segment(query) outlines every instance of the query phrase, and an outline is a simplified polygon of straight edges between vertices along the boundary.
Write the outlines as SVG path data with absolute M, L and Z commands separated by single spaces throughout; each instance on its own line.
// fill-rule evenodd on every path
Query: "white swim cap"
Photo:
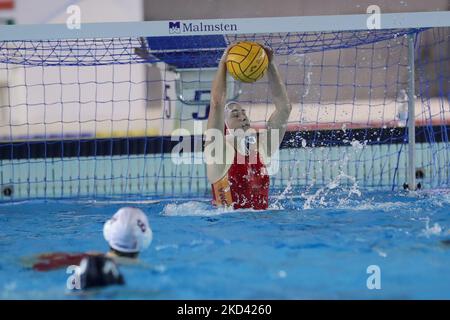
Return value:
M 104 224 L 103 232 L 105 240 L 107 241 L 111 248 L 121 252 L 129 253 L 133 253 L 141 251 L 147 248 L 150 244 L 152 240 L 152 232 L 146 216 L 141 209 L 130 207 L 125 207 L 118 210 L 111 219 Z

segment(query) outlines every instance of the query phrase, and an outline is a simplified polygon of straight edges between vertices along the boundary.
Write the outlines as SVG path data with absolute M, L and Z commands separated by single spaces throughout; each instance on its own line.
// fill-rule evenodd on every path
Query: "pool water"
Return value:
M 77 200 L 29 201 L 0 205 L 0 298 L 5 299 L 443 299 L 450 299 L 450 194 L 445 192 L 410 194 L 395 192 L 374 192 L 337 189 L 291 192 L 287 195 L 272 197 L 269 211 L 227 211 L 213 208 L 208 199 L 150 199 L 86 201 Z M 65 268 L 49 272 L 35 272 L 24 261 L 33 254 L 56 251 L 60 252 L 107 251 L 107 246 L 102 234 L 103 223 L 122 206 L 137 206 L 147 214 L 154 233 L 153 243 L 140 257 L 141 263 L 134 265 L 120 265 L 127 284 L 83 292 L 70 291 L 66 288 L 67 274 Z M 367 280 L 372 274 L 367 272 L 367 267 L 377 265 L 380 271 L 378 279 L 382 289 L 368 289 Z

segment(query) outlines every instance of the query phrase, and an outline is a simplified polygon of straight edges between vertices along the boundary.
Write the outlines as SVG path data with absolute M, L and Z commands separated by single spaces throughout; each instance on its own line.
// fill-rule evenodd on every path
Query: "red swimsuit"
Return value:
M 257 152 L 256 163 L 249 163 L 249 156 L 245 156 L 245 163 L 238 163 L 238 152 L 236 151 L 233 163 L 229 169 L 227 175 L 212 186 L 214 202 L 219 205 L 229 205 L 233 204 L 233 209 L 248 208 L 252 208 L 258 210 L 263 210 L 268 208 L 268 199 L 270 180 L 265 166 L 261 161 L 259 152 Z

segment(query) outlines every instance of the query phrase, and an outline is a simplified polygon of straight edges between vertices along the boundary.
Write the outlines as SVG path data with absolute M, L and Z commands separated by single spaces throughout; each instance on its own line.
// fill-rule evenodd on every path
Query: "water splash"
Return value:
M 425 229 L 423 229 L 421 234 L 426 237 L 428 238 L 431 236 L 436 235 L 440 235 L 442 231 L 442 230 L 441 226 L 437 223 L 434 223 L 432 227 L 430 227 L 430 219 L 428 216 L 425 220 Z
M 359 189 L 355 178 L 344 173 L 345 172 L 340 171 L 338 175 L 326 185 L 316 190 L 314 194 L 309 194 L 305 192 L 301 194 L 302 198 L 306 200 L 303 205 L 304 210 L 311 209 L 317 207 L 323 207 L 336 206 L 340 207 L 344 205 L 348 204 L 349 200 L 354 196 L 361 197 L 361 192 Z M 348 179 L 351 183 L 350 187 L 346 189 L 348 185 Z M 345 184 L 341 184 L 345 180 Z M 337 199 L 337 203 L 335 202 Z
M 324 159 L 325 165 L 331 165 L 338 173 L 335 177 L 324 186 L 317 189 L 314 178 L 311 183 L 300 196 L 305 200 L 302 209 L 309 209 L 317 207 L 340 207 L 348 205 L 350 200 L 355 197 L 361 197 L 361 192 L 355 177 L 344 172 L 347 165 L 354 152 L 361 152 L 367 145 L 367 141 L 354 140 L 343 140 L 351 145 L 351 149 L 346 149 L 341 155 L 339 161 L 335 162 L 328 159 Z M 277 208 L 283 208 L 279 201 L 288 198 L 292 201 L 296 196 L 293 192 L 293 175 L 288 180 L 286 187 L 277 198 L 273 206 Z M 307 152 L 312 153 L 315 147 L 307 147 L 307 143 L 303 138 L 301 142 L 303 147 Z M 296 160 L 293 166 L 297 166 L 300 160 Z M 344 125 L 343 130 L 346 130 Z M 312 190 L 313 194 L 310 193 Z
M 271 204 L 270 203 L 269 209 L 276 210 L 283 210 L 284 208 L 280 201 L 285 200 L 291 192 L 292 190 L 292 178 L 290 178 L 287 183 L 287 185 L 283 191 L 277 196 L 275 198 L 275 202 Z
M 214 207 L 210 204 L 205 202 L 191 201 L 181 203 L 169 203 L 163 208 L 162 215 L 167 216 L 214 216 L 221 215 L 227 213 L 234 212 L 233 208 L 218 207 Z

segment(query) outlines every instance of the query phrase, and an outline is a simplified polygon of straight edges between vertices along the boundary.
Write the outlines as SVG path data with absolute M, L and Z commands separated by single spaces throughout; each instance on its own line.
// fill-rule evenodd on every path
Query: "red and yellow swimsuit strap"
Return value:
M 218 206 L 231 206 L 233 203 L 230 184 L 228 178 L 228 174 L 225 174 L 223 178 L 212 184 L 213 199 L 213 203 Z

